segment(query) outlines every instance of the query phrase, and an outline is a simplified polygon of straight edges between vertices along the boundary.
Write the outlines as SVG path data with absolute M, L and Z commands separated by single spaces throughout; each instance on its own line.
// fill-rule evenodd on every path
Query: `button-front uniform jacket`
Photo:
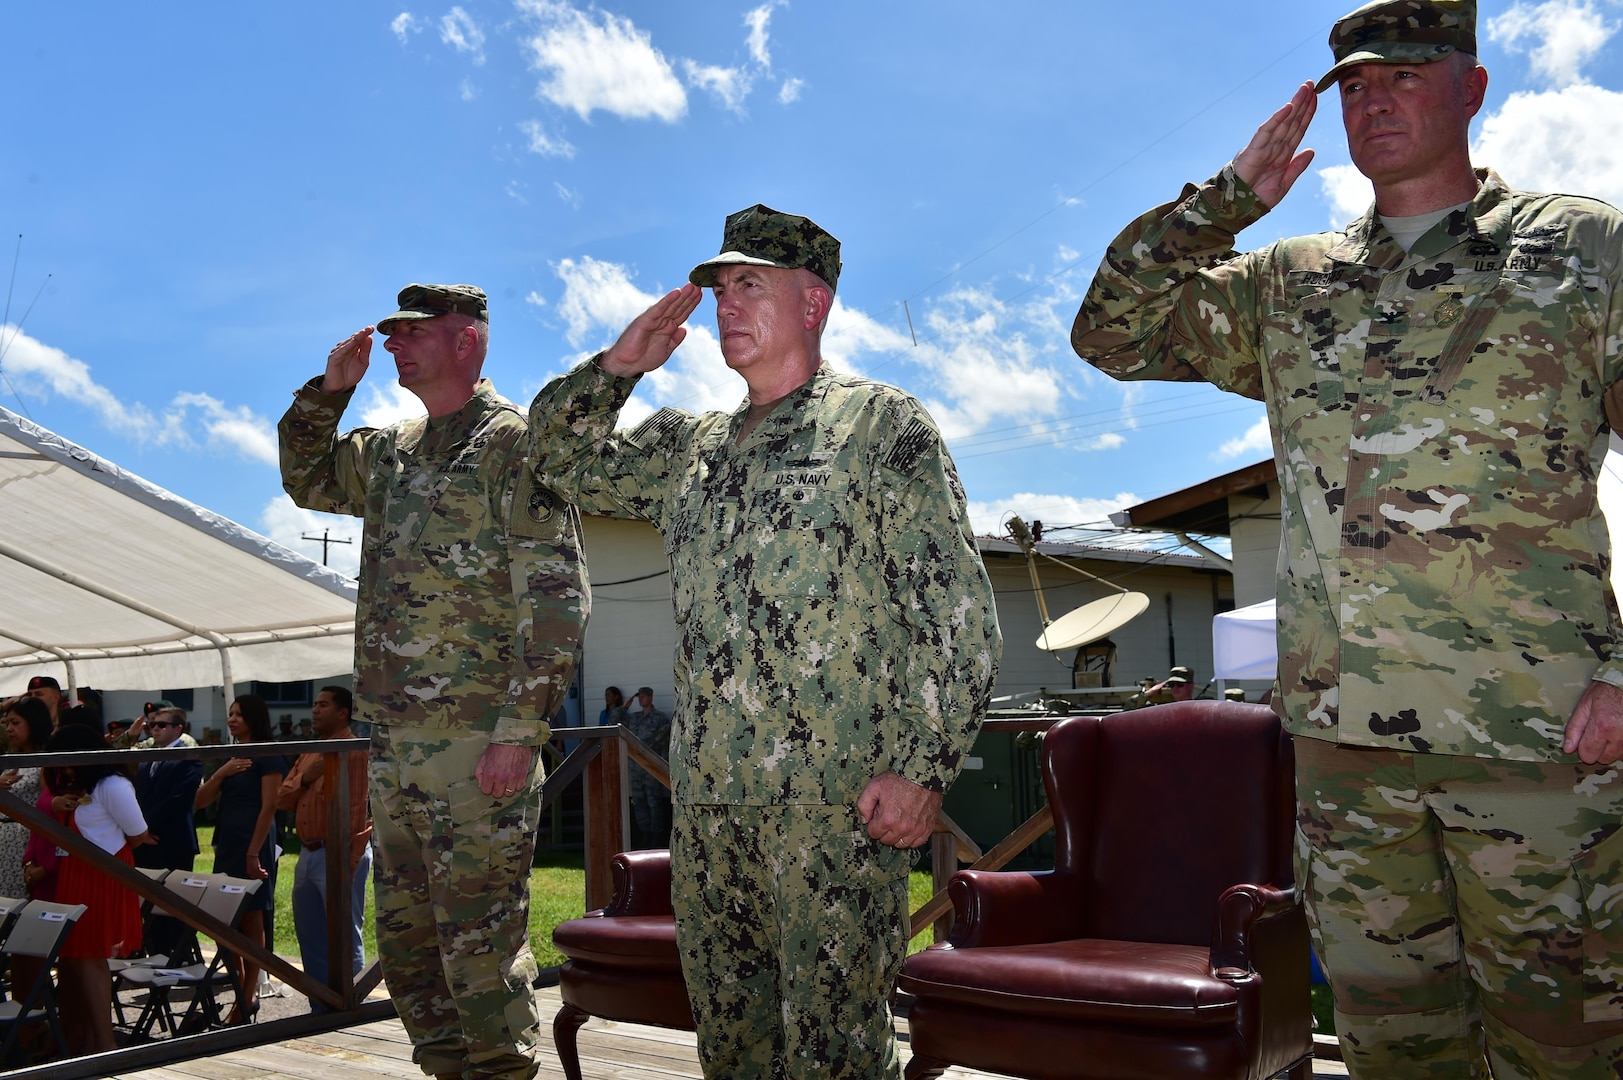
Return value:
M 1597 497 L 1597 477 L 1608 442 L 1607 398 L 1616 394 L 1623 357 L 1623 299 L 1618 293 L 1623 220 L 1614 208 L 1592 199 L 1511 191 L 1497 175 L 1482 170 L 1479 195 L 1403 251 L 1371 210 L 1346 231 L 1287 239 L 1243 256 L 1232 251 L 1234 235 L 1267 211 L 1229 166 L 1216 178 L 1138 219 L 1113 242 L 1077 317 L 1072 342 L 1078 353 L 1116 378 L 1209 382 L 1267 404 L 1285 520 L 1279 568 L 1279 697 L 1287 724 L 1296 734 L 1400 750 L 1535 761 L 1575 760 L 1559 752 L 1564 724 L 1592 678 L 1623 685 L 1616 657 L 1619 617 L 1609 582 L 1609 541 Z
M 356 720 L 488 733 L 497 744 L 537 745 L 549 737 L 548 723 L 569 685 L 590 605 L 574 509 L 537 484 L 528 463 L 528 441 L 523 412 L 497 395 L 488 380 L 481 380 L 469 402 L 455 414 L 338 434 L 338 423 L 351 393 L 324 394 L 319 377 L 300 389 L 279 427 L 284 487 L 300 507 L 364 517 L 356 635 Z
M 671 756 L 674 797 L 681 804 L 843 803 L 853 801 L 871 777 L 889 770 L 936 792 L 954 780 L 983 718 L 1002 649 L 990 585 L 975 547 L 957 474 L 926 411 L 896 388 L 821 370 L 776 407 L 739 446 L 735 439 L 749 407 L 697 416 L 663 409 L 629 434 L 614 434 L 614 423 L 637 380 L 616 378 L 589 362 L 545 387 L 532 405 L 531 426 L 538 443 L 551 448 L 540 479 L 590 512 L 613 512 L 651 521 L 665 537 L 678 630 Z

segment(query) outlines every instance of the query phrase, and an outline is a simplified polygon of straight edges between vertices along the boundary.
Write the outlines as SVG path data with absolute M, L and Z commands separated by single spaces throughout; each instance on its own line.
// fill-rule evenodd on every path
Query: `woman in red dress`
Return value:
M 137 894 L 71 854 L 59 861 L 56 901 L 64 904 L 84 904 L 88 909 L 71 930 L 60 953 L 60 1006 L 71 1049 L 82 1054 L 115 1049 L 112 1021 L 112 985 L 107 959 L 132 954 L 140 945 L 142 931 Z M 80 835 L 133 869 L 132 846 L 152 842 L 137 803 L 132 782 L 123 766 L 111 763 L 44 768 L 44 780 L 54 796 L 53 809 L 68 816 L 69 825 Z M 101 735 L 87 726 L 69 723 L 56 731 L 45 745 L 48 752 L 69 752 L 107 749 Z

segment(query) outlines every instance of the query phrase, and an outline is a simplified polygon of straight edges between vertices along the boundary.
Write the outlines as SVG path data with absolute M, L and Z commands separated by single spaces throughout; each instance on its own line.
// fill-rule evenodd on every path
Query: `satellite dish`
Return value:
M 1078 647 L 1107 636 L 1146 611 L 1150 602 L 1146 594 L 1138 592 L 1125 592 L 1118 595 L 1104 597 L 1085 604 L 1048 624 L 1036 643 L 1037 648 L 1049 651 L 1058 651 Z

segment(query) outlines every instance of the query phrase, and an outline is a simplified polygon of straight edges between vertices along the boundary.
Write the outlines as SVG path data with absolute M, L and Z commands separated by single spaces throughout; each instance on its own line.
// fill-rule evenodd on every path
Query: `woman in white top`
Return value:
M 84 860 L 70 855 L 59 862 L 57 902 L 87 905 L 87 911 L 70 932 L 60 954 L 60 1004 L 65 1032 L 75 1053 L 93 1053 L 114 1049 L 111 976 L 106 960 L 132 954 L 141 944 L 141 922 L 137 895 Z M 44 768 L 45 781 L 55 798 L 53 808 L 69 815 L 70 828 L 133 869 L 132 846 L 153 842 L 138 805 L 132 783 L 124 767 L 110 762 Z M 52 735 L 45 748 L 52 753 L 107 749 L 99 734 L 87 726 L 69 723 Z

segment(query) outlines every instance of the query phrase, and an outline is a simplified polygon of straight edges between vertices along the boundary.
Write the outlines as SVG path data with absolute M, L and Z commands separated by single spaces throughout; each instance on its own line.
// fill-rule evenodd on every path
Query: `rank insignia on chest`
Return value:
M 530 519 L 537 523 L 543 523 L 547 521 L 553 516 L 556 506 L 556 497 L 549 491 L 543 488 L 537 487 L 532 490 L 528 501 L 527 512 Z
M 1441 327 L 1450 327 L 1458 323 L 1465 313 L 1466 305 L 1456 296 L 1449 296 L 1438 304 L 1435 311 L 1435 323 Z

